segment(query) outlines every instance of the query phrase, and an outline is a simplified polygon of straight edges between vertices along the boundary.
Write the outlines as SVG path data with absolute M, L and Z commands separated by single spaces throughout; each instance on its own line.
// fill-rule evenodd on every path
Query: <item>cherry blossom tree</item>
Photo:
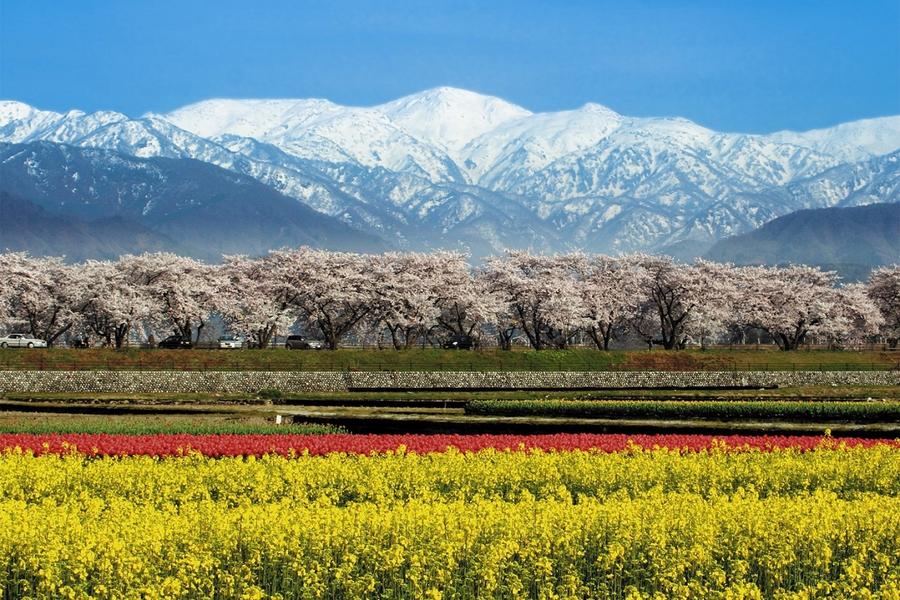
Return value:
M 82 316 L 83 306 L 82 280 L 77 275 L 77 267 L 66 265 L 61 257 L 33 258 L 26 253 L 0 253 L 0 281 L 3 289 L 4 321 L 8 329 L 23 328 L 34 337 L 45 340 L 50 347 L 62 336 L 78 324 Z
M 837 347 L 844 347 L 850 344 L 863 342 L 867 338 L 876 334 L 885 322 L 877 304 L 868 294 L 868 290 L 865 284 L 854 283 L 842 286 L 836 289 L 835 308 L 831 319 L 824 325 L 822 333 L 827 336 L 833 345 Z
M 741 296 L 741 313 L 747 324 L 767 332 L 782 350 L 795 350 L 812 335 L 830 335 L 842 326 L 841 295 L 835 287 L 837 279 L 835 272 L 825 272 L 816 267 L 800 266 L 783 267 L 745 267 L 743 292 Z
M 708 261 L 697 259 L 692 266 L 696 279 L 703 291 L 699 295 L 698 301 L 686 320 L 684 332 L 690 337 L 700 342 L 701 348 L 705 349 L 708 341 L 721 336 L 732 322 L 742 297 L 742 287 L 743 279 L 739 270 L 729 264 Z
M 444 283 L 441 262 L 448 253 L 425 254 L 415 253 L 388 253 L 373 257 L 373 277 L 378 283 L 372 287 L 375 300 L 371 318 L 375 327 L 384 327 L 389 333 L 393 347 L 397 349 L 410 348 L 420 339 L 424 339 L 436 324 L 439 315 L 438 298 Z
M 581 299 L 576 282 L 580 255 L 538 256 L 522 252 L 508 252 L 506 256 L 489 259 L 485 267 L 483 277 L 492 293 L 496 294 L 507 307 L 518 327 L 527 337 L 532 347 L 538 350 L 550 347 L 564 348 L 577 332 L 581 313 Z
M 152 316 L 156 305 L 145 287 L 134 279 L 134 273 L 130 270 L 126 259 L 122 261 L 89 261 L 79 266 L 78 276 L 82 283 L 83 302 L 82 326 L 105 341 L 103 345 L 121 348 L 135 324 L 149 320 Z
M 172 331 L 186 339 L 192 339 L 195 330 L 198 342 L 202 331 L 215 307 L 215 297 L 221 287 L 217 284 L 218 268 L 200 262 L 192 258 L 182 257 L 169 253 L 147 253 L 140 255 L 125 255 L 119 261 L 128 279 L 144 289 L 156 307 L 152 319 L 157 326 Z
M 627 258 L 615 258 L 607 256 L 585 257 L 576 260 L 576 268 L 579 272 L 578 287 L 583 314 L 583 328 L 599 350 L 608 350 L 610 343 L 618 333 L 624 330 L 640 306 L 641 294 L 646 285 L 647 272 L 638 261 Z
M 245 256 L 226 256 L 217 279 L 217 289 L 212 301 L 215 309 L 232 329 L 247 336 L 253 347 L 267 348 L 276 332 L 287 330 L 297 318 L 293 307 L 278 291 L 278 287 L 273 274 L 274 260 L 269 256 L 256 259 L 252 259 Z
M 478 341 L 486 332 L 486 327 L 496 327 L 498 323 L 497 317 L 505 311 L 505 305 L 496 294 L 492 293 L 486 280 L 470 268 L 465 255 L 456 253 L 444 253 L 439 257 L 436 296 L 438 311 L 436 320 L 438 329 L 446 335 L 454 337 L 470 337 Z
M 12 325 L 12 302 L 14 294 L 10 269 L 8 265 L 11 260 L 11 254 L 4 254 L 0 253 L 0 333 L 4 333 L 7 327 Z
M 880 311 L 883 319 L 883 325 L 881 330 L 891 348 L 897 348 L 900 341 L 900 264 L 879 268 L 873 271 L 867 283 L 867 290 L 869 297 L 873 300 Z
M 342 339 L 350 332 L 359 328 L 366 318 L 372 314 L 377 302 L 375 287 L 381 284 L 375 280 L 375 260 L 370 256 L 339 252 L 330 252 L 303 247 L 297 250 L 276 251 L 269 255 L 272 265 L 271 273 L 276 292 L 283 301 L 290 305 L 307 326 L 319 331 L 329 349 L 337 349 Z
M 701 262 L 696 265 L 677 264 L 671 257 L 661 256 L 633 255 L 630 259 L 641 266 L 646 272 L 643 282 L 642 301 L 631 320 L 634 330 L 651 346 L 657 344 L 668 350 L 684 348 L 692 334 L 709 335 L 721 325 L 718 321 L 729 301 L 722 294 L 716 278 L 722 273 L 722 268 L 714 263 Z M 704 318 L 717 320 L 703 325 Z

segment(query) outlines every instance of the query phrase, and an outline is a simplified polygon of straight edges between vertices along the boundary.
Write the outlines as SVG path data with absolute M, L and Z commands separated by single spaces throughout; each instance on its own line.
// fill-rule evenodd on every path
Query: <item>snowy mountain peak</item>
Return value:
M 843 160 L 861 160 L 877 155 L 885 154 L 897 149 L 900 138 L 900 116 L 883 117 L 859 120 L 845 123 L 832 127 L 801 132 L 789 131 L 780 131 L 767 136 L 773 140 L 812 148 L 820 152 L 837 156 Z
M 47 111 L 40 111 L 32 106 L 22 102 L 11 100 L 0 101 L 0 127 L 12 121 L 28 119 L 39 113 L 51 114 Z
M 506 122 L 531 115 L 530 111 L 499 98 L 452 87 L 438 87 L 404 97 L 374 108 L 415 137 L 436 145 L 447 151 L 456 152 L 472 140 Z
M 372 108 L 390 116 L 400 116 L 414 108 L 425 107 L 439 111 L 464 109 L 473 113 L 477 113 L 487 111 L 501 114 L 506 113 L 508 117 L 514 118 L 531 114 L 528 110 L 498 97 L 479 93 L 464 89 L 446 86 L 441 86 L 414 93 L 380 105 Z
M 578 111 L 599 116 L 606 116 L 612 118 L 620 118 L 621 116 L 615 111 L 604 105 L 592 102 L 588 102 L 578 109 Z
M 228 134 L 264 139 L 274 130 L 285 127 L 287 123 L 304 121 L 325 113 L 336 112 L 341 107 L 325 99 L 209 99 L 185 106 L 160 116 L 179 127 L 203 137 L 213 137 Z

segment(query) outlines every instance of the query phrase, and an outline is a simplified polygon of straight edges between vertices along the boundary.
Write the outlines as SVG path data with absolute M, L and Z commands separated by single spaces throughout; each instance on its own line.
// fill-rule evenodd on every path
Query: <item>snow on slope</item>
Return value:
M 59 113 L 39 110 L 27 104 L 16 101 L 0 101 L 0 139 L 14 143 L 26 139 L 37 131 L 55 123 L 63 116 Z
M 311 99 L 307 100 L 274 99 L 268 100 L 246 99 L 210 99 L 182 107 L 162 116 L 175 125 L 198 135 L 209 138 L 229 134 L 263 140 L 305 120 L 326 113 L 339 111 L 340 107 L 326 100 Z
M 528 110 L 498 98 L 451 87 L 439 87 L 399 99 L 373 108 L 372 110 L 382 113 L 394 123 L 415 137 L 445 150 L 459 162 L 460 150 L 472 140 L 504 123 L 532 115 Z
M 856 161 L 891 152 L 900 147 L 900 115 L 879 118 L 867 119 L 840 124 L 834 127 L 803 132 L 781 131 L 766 136 L 773 141 L 788 143 L 811 148 L 839 159 L 844 162 Z
M 460 179 L 461 175 L 455 164 L 442 149 L 416 139 L 377 108 L 342 107 L 324 100 L 209 100 L 184 107 L 162 117 L 179 127 L 204 137 L 231 135 L 250 137 L 275 146 L 298 157 L 333 162 L 353 161 L 366 166 L 379 166 L 394 170 L 412 169 L 435 182 Z
M 0 140 L 16 143 L 36 139 L 66 143 L 109 123 L 129 120 L 125 114 L 108 111 L 104 111 L 88 114 L 78 110 L 72 110 L 66 113 L 39 110 L 26 104 L 13 101 L 0 102 Z
M 621 125 L 625 118 L 611 110 L 598 104 L 590 103 L 576 110 L 536 114 L 508 121 L 472 140 L 463 151 L 465 165 L 475 180 L 488 185 L 497 175 L 485 175 L 490 171 L 505 171 L 513 163 L 526 172 L 532 172 L 545 166 L 561 156 L 587 148 L 596 144 Z
M 879 181 L 860 195 L 841 171 L 870 172 L 860 161 L 900 148 L 900 116 L 867 120 L 804 133 L 783 132 L 767 135 L 719 133 L 682 118 L 637 118 L 624 116 L 595 103 L 575 110 L 535 114 L 498 98 L 443 86 L 373 107 L 344 107 L 325 100 L 207 100 L 165 114 L 132 119 L 118 113 L 52 113 L 14 102 L 0 103 L 0 141 L 46 140 L 109 149 L 138 156 L 192 157 L 249 175 L 330 215 L 389 237 L 418 236 L 428 248 L 435 239 L 452 240 L 455 234 L 474 247 L 482 244 L 498 250 L 515 239 L 499 233 L 524 220 L 517 234 L 524 240 L 550 236 L 548 245 L 559 248 L 660 248 L 674 242 L 705 241 L 755 226 L 795 207 L 785 187 L 817 176 L 817 190 L 829 189 L 828 198 L 806 198 L 803 204 L 890 200 L 897 188 Z M 484 231 L 483 244 L 474 238 Z
M 855 161 L 900 148 L 900 117 L 868 120 L 805 133 L 781 132 L 769 135 L 720 134 L 681 118 L 628 118 L 600 105 L 590 103 L 577 110 L 535 114 L 501 99 L 454 88 L 439 87 L 370 108 L 344 107 L 322 100 L 212 100 L 191 105 L 165 115 L 166 120 L 204 137 L 232 134 L 258 139 L 299 157 L 338 163 L 354 161 L 361 165 L 414 173 L 435 183 L 450 181 L 475 183 L 489 188 L 521 193 L 523 180 L 547 168 L 558 174 L 562 169 L 550 166 L 557 161 L 575 163 L 582 154 L 598 155 L 604 145 L 612 157 L 628 155 L 630 146 L 641 146 L 650 163 L 673 149 L 686 150 L 702 162 L 716 163 L 698 167 L 731 173 L 740 185 L 783 185 L 796 178 L 809 176 L 842 162 Z M 552 192 L 599 189 L 595 181 L 556 185 Z M 619 166 L 629 170 L 647 165 L 644 159 L 637 165 L 603 165 L 604 172 Z M 680 166 L 691 171 L 693 158 Z

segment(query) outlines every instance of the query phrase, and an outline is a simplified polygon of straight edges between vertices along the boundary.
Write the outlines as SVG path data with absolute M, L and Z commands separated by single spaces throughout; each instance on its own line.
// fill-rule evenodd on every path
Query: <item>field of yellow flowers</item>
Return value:
M 3 599 L 22 598 L 395 598 L 900 598 L 900 448 L 896 445 L 844 447 L 833 444 L 812 449 L 735 450 L 716 445 L 696 451 L 632 446 L 623 451 L 519 449 L 413 453 L 404 449 L 370 454 L 336 453 L 212 458 L 195 452 L 180 456 L 92 456 L 76 452 L 41 454 L 11 448 L 0 454 L 0 593 Z

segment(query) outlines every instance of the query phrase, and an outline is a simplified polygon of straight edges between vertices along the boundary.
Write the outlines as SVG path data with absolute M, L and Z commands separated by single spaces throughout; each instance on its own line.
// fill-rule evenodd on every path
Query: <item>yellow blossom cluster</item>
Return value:
M 476 453 L 349 455 L 211 459 L 195 454 L 182 457 L 88 458 L 78 454 L 36 456 L 16 450 L 0 455 L 0 598 L 211 598 L 434 599 L 503 598 L 570 599 L 595 598 L 900 598 L 900 449 L 882 446 L 869 448 L 730 452 L 723 449 L 687 453 L 658 449 L 617 453 L 484 450 Z

